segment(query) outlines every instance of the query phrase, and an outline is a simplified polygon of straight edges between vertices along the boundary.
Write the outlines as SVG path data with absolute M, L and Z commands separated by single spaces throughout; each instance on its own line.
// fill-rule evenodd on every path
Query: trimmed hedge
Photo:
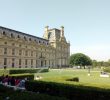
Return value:
M 55 96 L 51 96 L 44 94 L 40 94 L 26 91 L 23 92 L 19 90 L 20 91 L 14 91 L 13 89 L 6 87 L 2 85 L 0 85 L 0 100 L 68 100 L 68 99 Z M 8 98 L 10 99 L 5 99 Z
M 31 69 L 25 68 L 18 68 L 20 69 L 16 68 L 12 68 L 14 69 L 1 69 L 0 71 L 1 73 L 6 75 L 7 74 L 16 74 L 29 73 L 35 73 L 48 72 L 50 70 L 47 68 L 33 68 L 35 69 L 29 68 Z
M 67 79 L 66 80 L 66 81 L 70 81 L 79 82 L 79 78 L 77 77 L 73 77 L 75 78 Z
M 34 74 L 16 74 L 12 75 L 8 75 L 10 76 L 14 76 L 16 78 L 22 79 L 27 78 L 29 80 L 34 80 Z
M 2 74 L 6 75 L 9 74 L 9 70 L 0 69 L 0 75 L 4 75 Z
M 110 90 L 109 90 L 98 88 L 93 87 L 81 86 L 67 84 L 57 83 L 52 82 L 36 81 L 27 81 L 26 84 L 26 89 L 29 91 L 38 92 L 50 95 L 56 96 L 63 97 L 67 98 L 71 100 L 110 100 Z
M 35 69 L 11 69 L 9 72 L 9 74 L 15 74 L 28 73 L 36 73 L 41 72 L 39 73 L 44 72 L 48 72 L 48 71 L 47 67 L 46 69 L 42 68 L 37 68 Z

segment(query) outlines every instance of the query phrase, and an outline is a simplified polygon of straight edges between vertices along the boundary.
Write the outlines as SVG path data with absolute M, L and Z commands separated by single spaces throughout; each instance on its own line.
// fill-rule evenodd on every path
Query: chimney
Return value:
M 64 26 L 61 26 L 61 37 L 64 37 Z

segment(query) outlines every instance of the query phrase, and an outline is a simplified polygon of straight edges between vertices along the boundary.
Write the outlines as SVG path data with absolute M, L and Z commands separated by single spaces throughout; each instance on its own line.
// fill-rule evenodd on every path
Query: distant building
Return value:
M 48 30 L 48 26 L 45 27 L 45 31 L 43 37 L 43 38 L 38 37 L 28 34 L 10 29 L 4 27 L 0 27 L 0 68 L 29 68 L 46 67 L 56 68 L 61 67 L 66 67 L 69 65 L 70 47 L 70 43 L 67 43 L 66 39 L 64 35 L 64 28 L 62 25 L 61 29 L 55 29 L 57 28 L 49 29 Z

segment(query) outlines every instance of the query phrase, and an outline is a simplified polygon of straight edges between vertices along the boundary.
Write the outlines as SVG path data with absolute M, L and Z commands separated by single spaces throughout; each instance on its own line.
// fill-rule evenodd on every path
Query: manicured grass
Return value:
M 68 84 L 75 84 L 79 85 L 90 86 L 104 88 L 109 88 L 110 90 L 110 78 L 104 78 L 100 77 L 100 70 L 91 70 L 91 76 L 88 76 L 88 71 L 87 69 L 83 70 L 85 69 L 51 69 L 49 72 L 45 73 L 36 73 L 35 76 L 39 75 L 40 76 L 43 78 L 40 80 L 45 81 L 56 82 Z M 68 79 L 72 78 L 75 77 L 79 77 L 79 82 L 67 81 L 65 80 Z

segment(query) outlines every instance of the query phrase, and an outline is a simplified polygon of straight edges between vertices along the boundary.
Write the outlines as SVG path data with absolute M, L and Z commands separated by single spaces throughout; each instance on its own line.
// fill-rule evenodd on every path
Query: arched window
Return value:
M 24 39 L 26 42 L 27 39 L 24 35 Z

